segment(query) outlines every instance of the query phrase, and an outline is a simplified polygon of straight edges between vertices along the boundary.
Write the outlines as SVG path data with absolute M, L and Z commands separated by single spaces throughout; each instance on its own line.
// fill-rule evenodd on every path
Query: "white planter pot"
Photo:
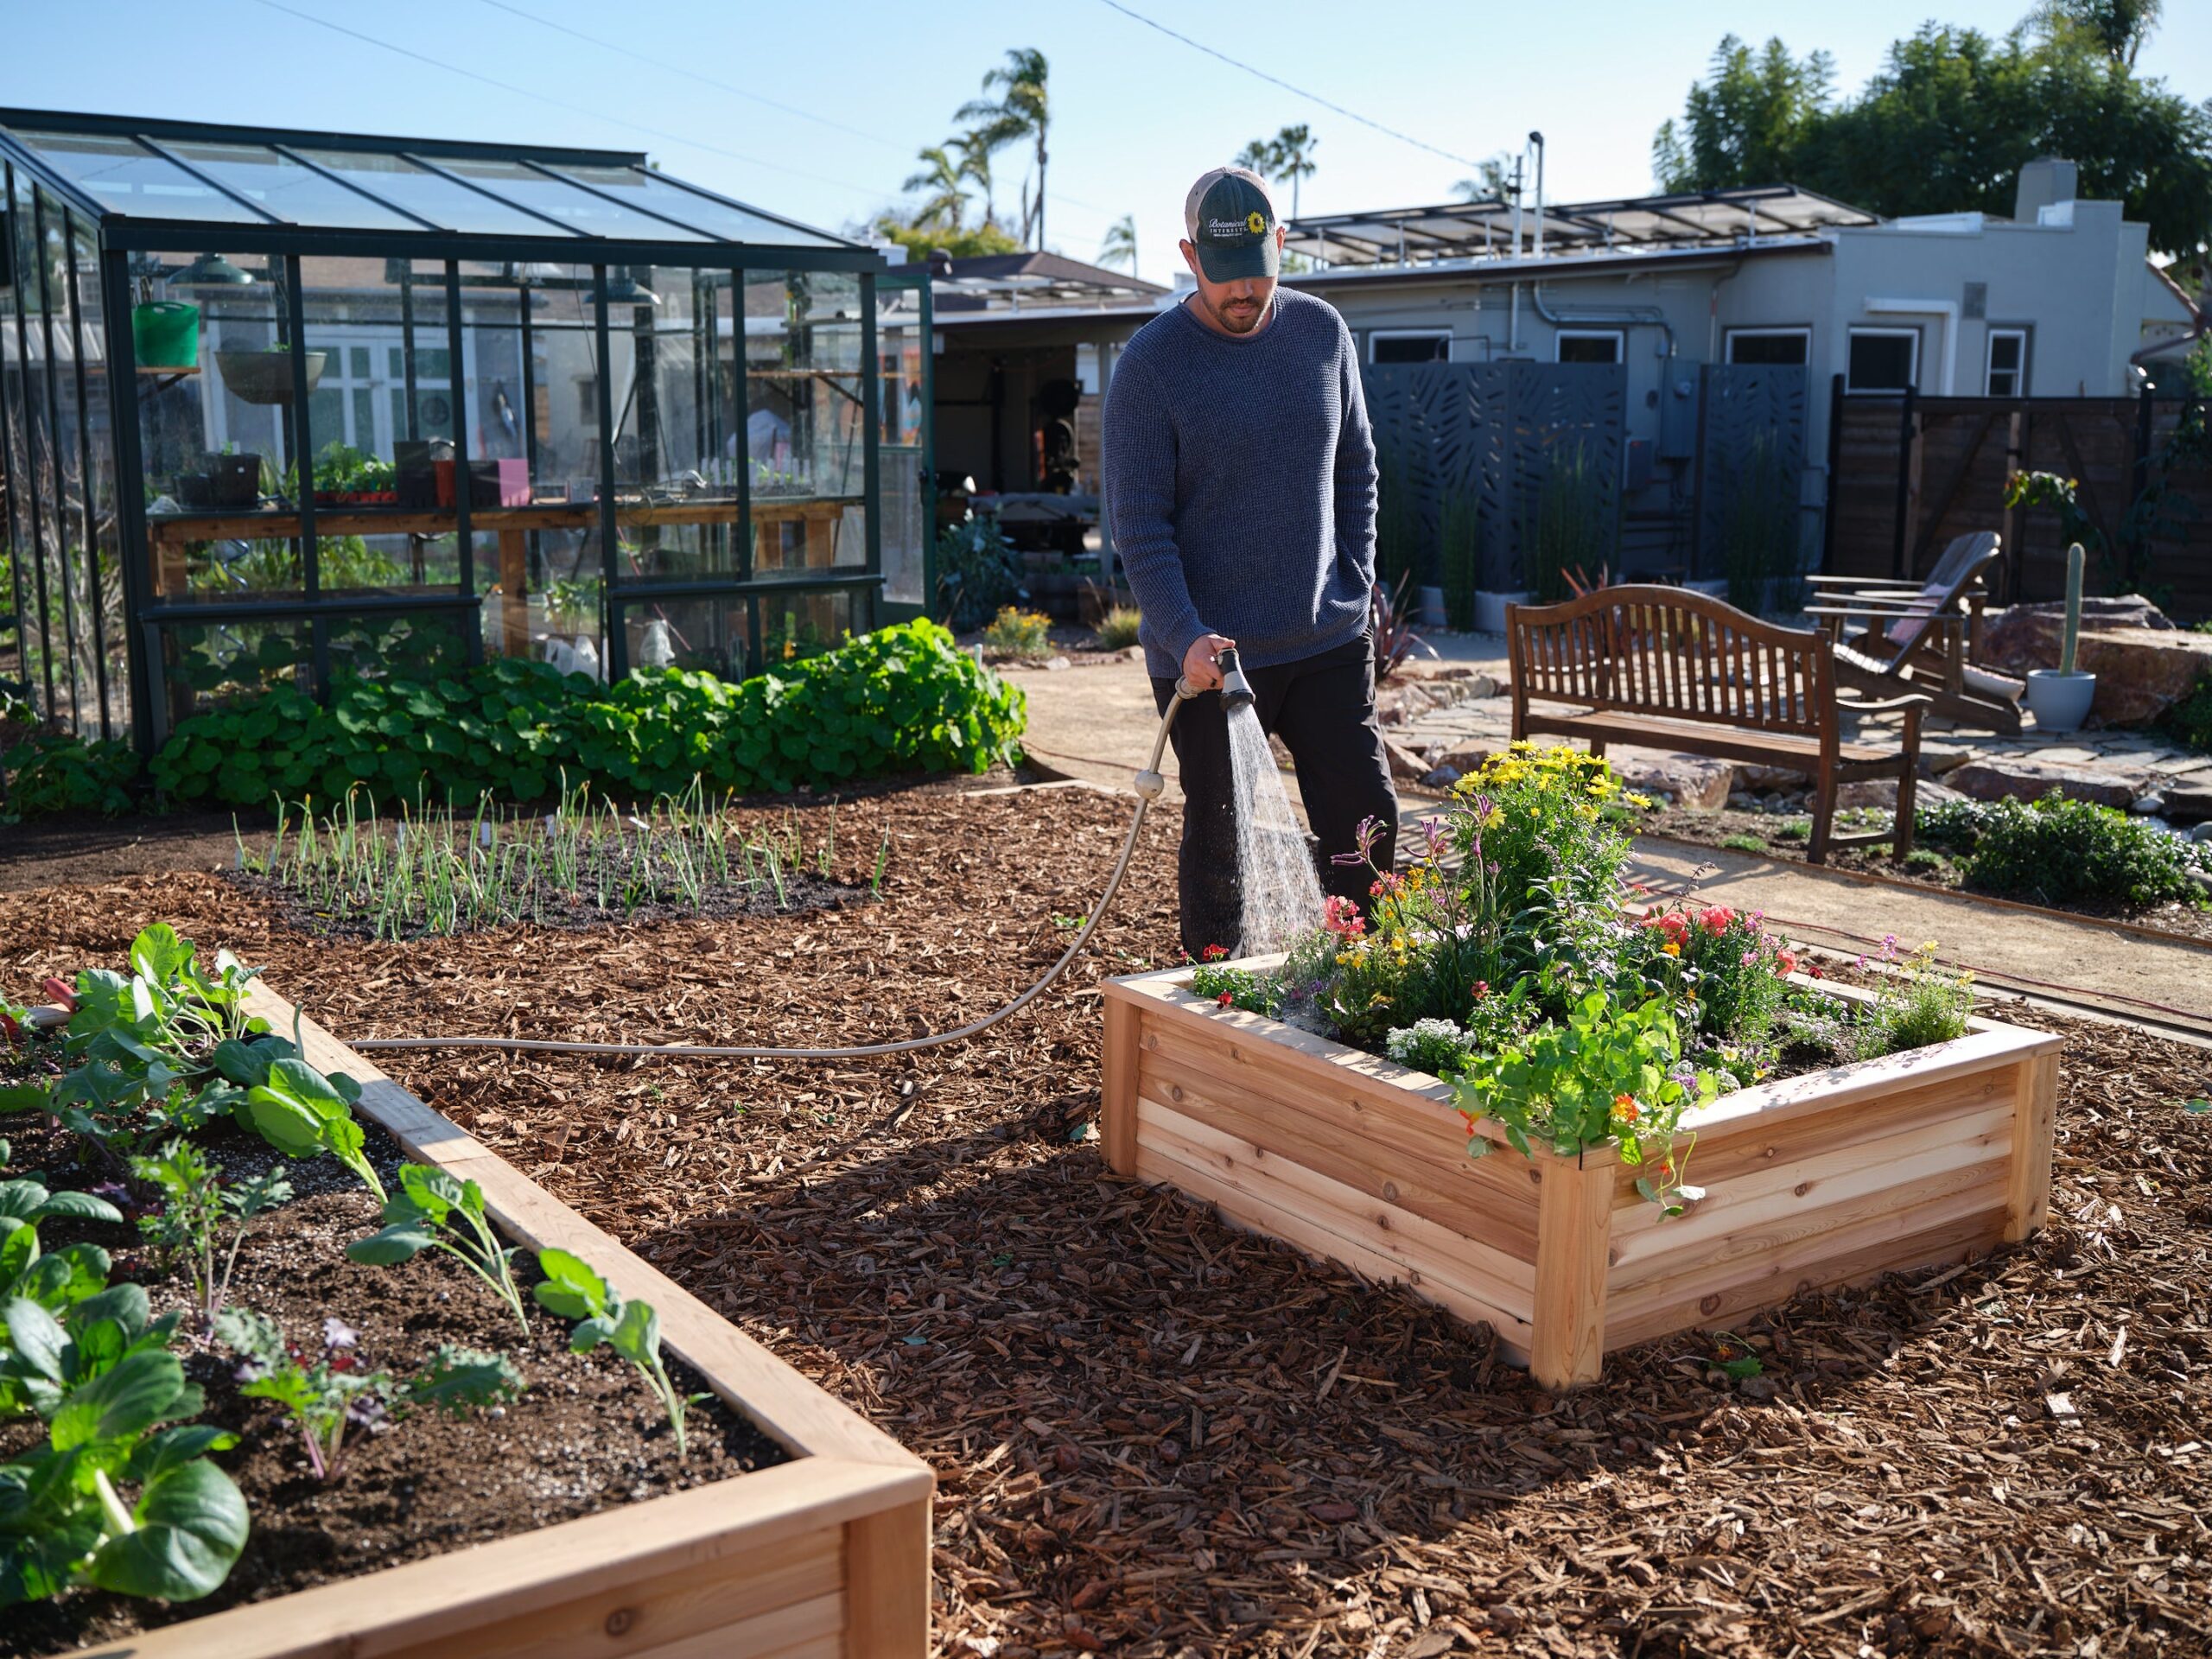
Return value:
M 1478 632 L 1503 634 L 1505 630 L 1505 611 L 1508 605 L 1527 604 L 1533 599 L 1533 593 L 1529 590 L 1506 592 L 1478 590 L 1475 596 L 1475 626 Z
M 2095 690 L 2096 677 L 2093 672 L 2037 670 L 2027 671 L 2025 700 L 2040 731 L 2069 733 L 2079 729 L 2088 715 Z

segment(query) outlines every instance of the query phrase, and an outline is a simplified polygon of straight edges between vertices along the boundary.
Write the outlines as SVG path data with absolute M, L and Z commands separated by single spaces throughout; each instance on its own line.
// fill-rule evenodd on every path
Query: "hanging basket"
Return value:
M 288 352 L 219 351 L 214 354 L 218 370 L 227 390 L 241 401 L 256 405 L 283 405 L 291 404 L 294 395 L 291 355 Z M 328 354 L 319 350 L 303 353 L 307 389 L 312 391 L 318 384 Z

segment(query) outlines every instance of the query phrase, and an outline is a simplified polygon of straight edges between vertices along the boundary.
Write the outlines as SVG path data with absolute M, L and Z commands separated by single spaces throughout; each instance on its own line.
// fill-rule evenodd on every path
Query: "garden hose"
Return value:
M 1160 723 L 1149 762 L 1134 779 L 1139 799 L 1121 851 L 1098 901 L 1069 946 L 1042 977 L 997 1011 L 952 1031 L 887 1042 L 841 1047 L 808 1048 L 737 1046 L 623 1043 L 474 1036 L 359 1039 L 347 1045 L 358 1051 L 463 1048 L 594 1055 L 613 1058 L 771 1059 L 831 1061 L 887 1057 L 952 1044 L 976 1036 L 1020 1011 L 1054 983 L 1080 952 L 1112 903 L 1129 865 L 1148 810 L 1162 794 L 1166 782 L 1159 768 L 1174 717 L 1182 702 L 1200 694 L 1186 679 L 1180 678 Z

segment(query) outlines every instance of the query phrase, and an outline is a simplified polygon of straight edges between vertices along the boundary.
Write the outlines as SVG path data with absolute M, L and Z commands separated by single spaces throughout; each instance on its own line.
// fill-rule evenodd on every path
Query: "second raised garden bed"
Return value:
M 247 1005 L 285 1035 L 298 1031 L 304 1059 L 325 1074 L 346 1073 L 364 1084 L 355 1113 L 385 1130 L 414 1159 L 480 1185 L 489 1214 L 509 1240 L 536 1250 L 556 1246 L 588 1260 L 620 1294 L 658 1308 L 664 1347 L 698 1372 L 715 1394 L 791 1455 L 777 1465 L 454 1552 L 147 1630 L 87 1651 L 116 1659 L 448 1659 L 577 1654 L 670 1659 L 741 1654 L 760 1659 L 919 1659 L 927 1651 L 931 1473 L 925 1465 L 736 1330 L 730 1323 L 315 1026 L 257 985 Z
M 1692 1109 L 1681 1125 L 1704 1194 L 1684 1215 L 1663 1220 L 1611 1149 L 1468 1156 L 1469 1127 L 1444 1082 L 1287 1025 L 1192 995 L 1186 969 L 1126 977 L 1106 984 L 1103 1147 L 1117 1173 L 1171 1186 L 1216 1207 L 1224 1217 L 1380 1280 L 1402 1282 L 1464 1318 L 1494 1326 L 1505 1350 L 1550 1388 L 1596 1381 L 1606 1352 L 1686 1329 L 1724 1328 L 1797 1294 L 1942 1262 L 2025 1237 L 2043 1224 L 2049 1204 L 2059 1039 L 1976 1019 L 1958 1039 L 1753 1086 Z M 1487 1119 L 1473 1133 L 1503 1141 Z

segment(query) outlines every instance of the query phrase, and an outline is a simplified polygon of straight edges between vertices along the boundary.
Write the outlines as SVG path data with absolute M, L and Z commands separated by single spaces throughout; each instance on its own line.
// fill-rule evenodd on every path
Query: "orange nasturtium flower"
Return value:
M 1624 1092 L 1616 1096 L 1613 1103 L 1616 1114 L 1627 1122 L 1634 1122 L 1639 1117 L 1639 1109 L 1632 1094 Z

